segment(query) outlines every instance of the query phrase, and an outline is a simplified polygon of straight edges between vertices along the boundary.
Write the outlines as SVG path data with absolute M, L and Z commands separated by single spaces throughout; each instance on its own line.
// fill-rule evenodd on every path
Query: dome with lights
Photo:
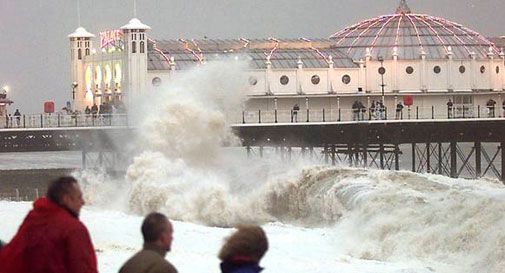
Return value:
M 354 61 L 368 57 L 375 59 L 382 58 L 386 59 L 391 58 L 395 55 L 400 59 L 412 60 L 419 59 L 423 54 L 428 59 L 444 59 L 450 56 L 455 59 L 463 60 L 473 58 L 484 59 L 492 55 L 504 54 L 493 43 L 480 34 L 462 25 L 442 18 L 421 14 L 412 13 L 405 0 L 401 0 L 400 4 L 395 13 L 390 15 L 385 15 L 362 21 L 346 28 L 330 36 L 333 46 L 348 54 Z

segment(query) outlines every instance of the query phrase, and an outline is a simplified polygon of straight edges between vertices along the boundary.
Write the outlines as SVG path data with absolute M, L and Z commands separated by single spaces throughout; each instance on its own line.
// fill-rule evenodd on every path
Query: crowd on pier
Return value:
M 86 227 L 79 219 L 79 214 L 84 202 L 83 194 L 76 179 L 69 176 L 56 179 L 49 185 L 46 196 L 35 200 L 33 207 L 24 220 L 17 233 L 9 243 L 5 244 L 0 240 L 0 273 L 43 273 L 50 272 L 94 273 L 98 272 L 96 255 L 90 235 Z M 177 269 L 170 262 L 165 259 L 165 255 L 170 251 L 173 238 L 173 227 L 169 219 L 164 215 L 158 212 L 152 212 L 145 217 L 141 226 L 141 231 L 144 241 L 143 248 L 124 263 L 118 273 L 176 273 Z M 220 268 L 222 273 L 259 273 L 262 269 L 259 265 L 260 261 L 268 249 L 268 242 L 265 232 L 261 227 L 252 225 L 237 226 L 235 231 L 226 239 L 218 255 L 221 261 Z

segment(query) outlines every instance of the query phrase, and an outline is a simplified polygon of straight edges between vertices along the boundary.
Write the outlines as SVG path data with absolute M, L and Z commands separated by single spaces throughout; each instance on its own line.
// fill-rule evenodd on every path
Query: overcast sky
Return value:
M 168 39 L 187 38 L 237 38 L 241 37 L 256 38 L 274 37 L 283 38 L 326 38 L 338 30 L 367 18 L 393 13 L 398 5 L 399 0 L 137 0 L 137 17 L 152 27 L 151 37 Z M 69 63 L 69 44 L 67 36 L 77 28 L 77 0 L 0 0 L 0 86 L 8 84 L 11 88 L 10 96 L 15 102 L 11 109 L 19 108 L 22 113 L 41 112 L 43 101 L 54 99 L 59 109 L 71 98 Z M 462 24 L 488 37 L 505 35 L 505 0 L 407 0 L 414 13 L 422 13 L 445 18 Z M 81 0 L 81 24 L 89 31 L 95 34 L 102 30 L 117 28 L 127 23 L 133 14 L 133 0 Z

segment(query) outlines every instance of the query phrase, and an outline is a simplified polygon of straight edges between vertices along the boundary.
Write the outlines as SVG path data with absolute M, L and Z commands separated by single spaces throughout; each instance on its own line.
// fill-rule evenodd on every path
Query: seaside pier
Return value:
M 250 155 L 263 156 L 265 149 L 272 148 L 288 160 L 297 153 L 303 157 L 307 156 L 318 157 L 327 164 L 334 164 L 342 163 L 355 167 L 397 170 L 404 169 L 422 173 L 431 173 L 454 177 L 480 178 L 484 176 L 495 177 L 505 182 L 505 119 L 499 118 L 484 119 L 398 120 L 356 121 L 342 122 L 284 123 L 254 124 L 237 124 L 232 126 L 235 133 L 239 136 Z

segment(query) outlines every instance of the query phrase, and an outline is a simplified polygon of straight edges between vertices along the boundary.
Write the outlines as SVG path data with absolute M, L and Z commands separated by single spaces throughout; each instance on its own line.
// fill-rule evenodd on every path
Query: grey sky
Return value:
M 183 38 L 236 38 L 240 37 L 261 38 L 272 36 L 282 38 L 320 38 L 327 37 L 346 26 L 371 17 L 392 13 L 398 5 L 399 0 L 137 0 L 137 17 L 152 27 L 151 37 L 168 39 Z M 67 35 L 75 30 L 77 26 L 76 0 L 0 0 L 0 86 L 7 84 L 11 87 L 10 97 L 16 102 L 10 109 L 19 108 L 23 113 L 34 112 L 41 112 L 44 100 L 55 99 L 57 108 L 61 108 L 66 100 L 70 100 L 69 59 L 69 46 Z M 448 19 L 462 24 L 486 36 L 498 36 L 505 35 L 505 0 L 407 0 L 414 13 L 423 13 Z M 127 23 L 133 14 L 133 0 L 81 0 L 81 24 L 89 31 L 96 34 L 101 30 L 117 28 Z

